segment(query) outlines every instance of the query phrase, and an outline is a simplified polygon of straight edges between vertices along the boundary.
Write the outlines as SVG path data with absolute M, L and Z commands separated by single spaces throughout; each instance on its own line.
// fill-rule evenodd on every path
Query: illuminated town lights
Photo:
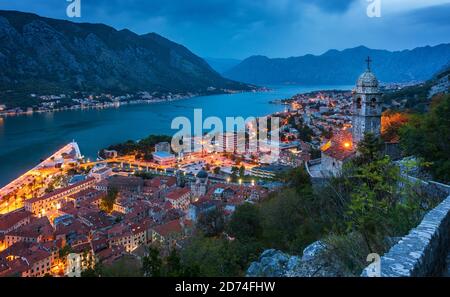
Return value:
M 347 142 L 345 142 L 344 145 L 344 147 L 348 149 L 349 148 L 351 147 L 351 143 Z

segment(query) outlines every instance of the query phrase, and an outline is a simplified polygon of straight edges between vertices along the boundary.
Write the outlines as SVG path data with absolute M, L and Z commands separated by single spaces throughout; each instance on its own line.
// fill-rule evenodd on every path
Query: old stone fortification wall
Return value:
M 420 225 L 411 230 L 409 234 L 401 239 L 396 245 L 392 247 L 388 253 L 381 257 L 380 276 L 385 277 L 411 277 L 434 276 L 440 276 L 445 268 L 446 264 L 446 258 L 449 252 L 450 234 L 450 195 L 443 202 L 425 216 Z M 372 272 L 374 266 L 369 266 L 363 271 L 362 276 L 374 275 Z M 445 189 L 449 186 L 433 183 L 431 186 Z

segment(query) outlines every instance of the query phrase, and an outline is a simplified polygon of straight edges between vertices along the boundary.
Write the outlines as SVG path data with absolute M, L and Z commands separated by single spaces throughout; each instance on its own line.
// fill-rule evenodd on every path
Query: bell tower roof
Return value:
M 369 56 L 366 61 L 367 63 L 367 69 L 364 73 L 359 76 L 357 83 L 357 88 L 378 88 L 379 84 L 379 82 L 375 75 L 371 70 L 371 64 L 372 60 Z
M 379 83 L 378 80 L 374 74 L 369 70 L 368 70 L 361 75 L 360 76 L 357 82 L 357 86 L 360 87 L 378 87 Z

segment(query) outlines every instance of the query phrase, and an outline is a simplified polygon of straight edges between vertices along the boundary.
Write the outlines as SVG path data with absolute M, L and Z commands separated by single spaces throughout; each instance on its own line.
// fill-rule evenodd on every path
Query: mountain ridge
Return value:
M 0 91 L 49 92 L 60 92 L 67 90 L 122 93 L 143 91 L 172 92 L 185 93 L 189 92 L 202 94 L 212 90 L 219 92 L 227 90 L 250 90 L 252 86 L 227 79 L 211 68 L 206 61 L 193 53 L 186 47 L 153 32 L 139 35 L 127 29 L 119 30 L 104 24 L 80 23 L 43 17 L 35 14 L 16 11 L 0 10 Z
M 348 84 L 353 82 L 366 67 L 364 60 L 369 56 L 373 59 L 372 68 L 382 82 L 397 82 L 420 81 L 428 79 L 450 61 L 450 43 L 433 46 L 418 47 L 411 50 L 391 51 L 380 49 L 371 49 L 365 46 L 360 46 L 342 50 L 331 49 L 320 55 L 309 54 L 297 57 L 279 58 L 270 58 L 266 56 L 258 55 L 252 56 L 244 60 L 238 65 L 223 74 L 226 77 L 249 83 L 262 84 L 292 83 L 301 84 Z

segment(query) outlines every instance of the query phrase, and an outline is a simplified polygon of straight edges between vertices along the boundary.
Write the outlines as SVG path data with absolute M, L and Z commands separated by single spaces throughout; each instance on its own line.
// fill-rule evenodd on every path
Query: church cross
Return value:
M 372 58 L 371 60 L 370 56 L 368 56 L 366 62 L 367 62 L 367 66 L 369 71 L 371 70 L 370 65 L 372 61 Z

